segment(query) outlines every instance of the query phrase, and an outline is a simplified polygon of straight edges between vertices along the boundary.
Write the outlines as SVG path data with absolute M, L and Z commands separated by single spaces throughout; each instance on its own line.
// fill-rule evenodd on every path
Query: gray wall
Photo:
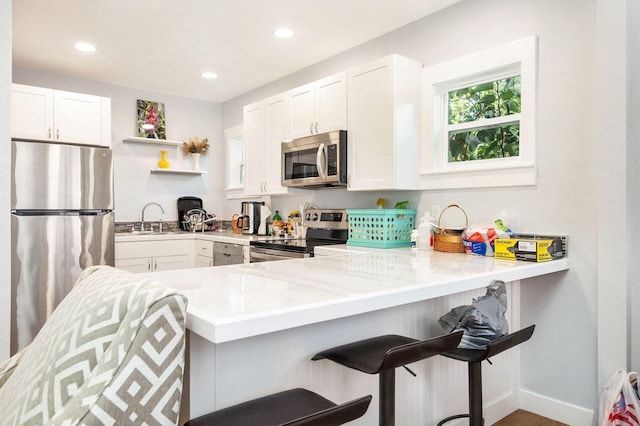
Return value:
M 597 398 L 596 359 L 596 281 L 597 211 L 597 160 L 595 68 L 596 13 L 594 0 L 526 0 L 516 1 L 484 0 L 463 2 L 290 76 L 225 103 L 223 107 L 225 128 L 242 122 L 242 106 L 363 62 L 392 53 L 398 53 L 420 60 L 427 66 L 478 50 L 535 34 L 539 36 L 538 183 L 535 187 L 464 190 L 448 190 L 385 195 L 391 200 L 410 199 L 421 215 L 433 205 L 445 206 L 451 203 L 462 204 L 474 224 L 490 224 L 496 217 L 510 218 L 518 231 L 570 234 L 570 271 L 525 281 L 522 290 L 522 324 L 537 323 L 535 338 L 522 350 L 523 371 L 522 386 L 531 395 L 538 395 L 593 410 Z M 329 207 L 339 203 L 351 207 L 372 206 L 379 193 L 356 193 L 339 191 L 319 191 L 308 197 L 316 205 Z M 297 207 L 302 197 L 272 199 L 272 207 L 285 211 Z
M 629 182 L 640 182 L 640 170 L 638 166 L 640 158 L 640 148 L 637 143 L 640 138 L 640 121 L 636 118 L 640 116 L 640 82 L 637 77 L 640 73 L 640 29 L 637 24 L 640 13 L 640 4 L 636 1 L 628 1 L 627 26 L 629 41 L 627 51 L 629 55 L 627 84 L 629 97 L 628 102 L 628 133 L 629 149 L 627 167 L 629 171 Z M 640 262 L 636 261 L 638 256 L 634 246 L 640 239 L 640 188 L 636 185 L 630 185 L 628 189 L 629 201 L 628 211 L 629 215 L 629 236 L 627 241 L 629 273 L 629 288 L 628 311 L 631 317 L 628 333 L 631 341 L 630 363 L 629 370 L 636 371 L 640 370 L 640 308 L 640 279 Z
M 11 0 L 1 0 L 0 5 L 0 235 L 4 236 L 5 243 L 0 245 L 0 362 L 9 356 L 10 310 L 11 275 L 10 254 L 10 245 L 7 240 L 10 233 L 10 163 L 11 159 L 10 148 L 10 134 L 11 122 L 10 118 L 11 80 Z
M 222 105 L 215 103 L 150 92 L 85 80 L 74 79 L 54 74 L 14 66 L 12 82 L 109 97 L 112 105 L 112 146 L 114 157 L 114 184 L 116 221 L 140 221 L 141 211 L 146 203 L 153 201 L 160 203 L 166 211 L 165 216 L 155 207 L 148 209 L 145 220 L 177 220 L 176 198 L 180 195 L 194 195 L 203 199 L 204 206 L 208 211 L 217 212 L 224 198 L 224 158 L 225 153 L 221 117 Z M 209 171 L 201 176 L 164 175 L 150 174 L 150 170 L 157 168 L 161 150 L 167 150 L 171 168 L 192 170 L 192 160 L 190 156 L 184 156 L 180 148 L 142 144 L 123 143 L 124 138 L 136 135 L 136 99 L 161 102 L 165 103 L 168 140 L 186 141 L 191 137 L 208 138 L 211 148 L 209 154 L 200 158 L 200 169 Z

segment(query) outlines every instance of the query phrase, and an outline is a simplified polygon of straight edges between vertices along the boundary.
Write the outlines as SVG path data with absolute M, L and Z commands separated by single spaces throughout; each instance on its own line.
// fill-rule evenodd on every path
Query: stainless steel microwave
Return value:
M 281 144 L 282 186 L 316 188 L 338 186 L 346 186 L 347 174 L 347 133 L 344 129 L 296 139 Z

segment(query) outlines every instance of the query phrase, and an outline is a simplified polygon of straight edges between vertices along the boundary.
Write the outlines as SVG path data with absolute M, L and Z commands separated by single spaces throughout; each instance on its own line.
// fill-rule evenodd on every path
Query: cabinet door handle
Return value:
M 56 139 L 59 140 L 60 138 L 59 129 L 60 128 L 56 129 Z
M 148 259 L 148 271 L 151 271 L 151 259 Z
M 48 139 L 51 139 L 52 137 L 52 130 L 50 126 L 48 129 Z
M 157 264 L 157 260 L 154 260 L 154 271 L 157 271 L 158 266 Z
M 318 133 L 318 122 L 315 122 L 315 131 L 317 135 Z
M 310 131 L 310 135 L 311 134 L 315 133 L 313 131 L 313 123 L 310 123 L 310 129 L 309 127 Z

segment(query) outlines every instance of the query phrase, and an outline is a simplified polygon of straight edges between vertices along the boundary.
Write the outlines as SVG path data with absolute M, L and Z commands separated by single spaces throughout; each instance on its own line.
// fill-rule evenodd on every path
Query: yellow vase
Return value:
M 166 169 L 169 168 L 170 164 L 166 157 L 167 155 L 167 151 L 162 150 L 161 153 L 161 159 L 158 163 L 158 167 L 162 169 Z

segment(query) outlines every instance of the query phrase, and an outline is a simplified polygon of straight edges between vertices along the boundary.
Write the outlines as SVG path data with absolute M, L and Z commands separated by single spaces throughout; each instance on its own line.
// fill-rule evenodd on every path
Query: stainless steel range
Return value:
M 321 245 L 344 244 L 348 238 L 348 226 L 346 209 L 306 209 L 303 216 L 303 224 L 307 230 L 305 238 L 297 239 L 290 238 L 264 241 L 251 241 L 250 246 L 250 263 L 268 261 L 310 257 L 314 257 L 314 247 Z

